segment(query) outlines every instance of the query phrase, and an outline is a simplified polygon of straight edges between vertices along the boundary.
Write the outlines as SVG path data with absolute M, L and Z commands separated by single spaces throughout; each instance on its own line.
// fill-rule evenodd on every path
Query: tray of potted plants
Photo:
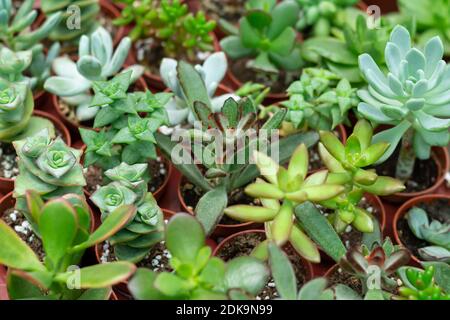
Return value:
M 0 0 L 0 300 L 426 300 L 450 300 L 450 64 L 450 2 L 443 0 L 220 0 L 23 0 Z

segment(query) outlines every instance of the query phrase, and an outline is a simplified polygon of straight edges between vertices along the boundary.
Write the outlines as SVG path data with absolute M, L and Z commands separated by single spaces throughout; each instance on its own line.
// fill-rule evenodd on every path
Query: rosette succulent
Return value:
M 390 147 L 377 164 L 381 163 L 390 157 L 399 145 L 401 140 L 401 148 L 397 168 L 396 176 L 406 182 L 412 175 L 416 158 L 429 159 L 432 146 L 448 146 L 450 139 L 449 129 L 450 125 L 450 84 L 448 80 L 450 68 L 442 58 L 444 53 L 443 43 L 438 36 L 429 40 L 423 51 L 412 47 L 410 34 L 407 29 L 398 25 L 392 32 L 390 39 L 386 47 L 385 58 L 389 71 L 387 75 L 383 73 L 372 57 L 368 54 L 361 55 L 359 59 L 360 68 L 369 85 L 367 89 L 360 90 L 358 94 L 362 101 L 358 107 L 358 112 L 367 119 L 377 124 L 391 125 L 394 127 L 383 131 L 374 136 L 374 142 L 386 141 L 390 143 Z
M 277 1 L 269 0 L 251 1 L 248 4 L 248 10 L 245 17 L 241 18 L 239 25 L 238 33 L 225 38 L 220 42 L 221 46 L 229 58 L 234 60 L 247 58 L 251 59 L 247 66 L 260 72 L 278 74 L 279 70 L 296 71 L 301 67 L 302 62 L 299 48 L 297 46 L 297 34 L 293 27 L 298 19 L 299 9 L 298 5 L 293 1 L 284 1 L 277 4 Z
M 305 258 L 314 262 L 320 262 L 320 256 L 316 245 L 305 233 L 302 227 L 296 224 L 294 218 L 294 209 L 297 205 L 307 202 L 318 202 L 333 198 L 343 192 L 345 188 L 337 183 L 326 183 L 328 171 L 321 171 L 307 177 L 308 167 L 308 153 L 306 145 L 302 144 L 293 153 L 287 169 L 279 165 L 271 158 L 260 152 L 254 154 L 256 164 L 261 174 L 265 179 L 257 179 L 255 183 L 248 185 L 245 189 L 246 194 L 261 200 L 262 206 L 239 205 L 231 206 L 225 209 L 225 214 L 233 219 L 244 222 L 250 221 L 254 222 L 265 223 L 267 240 L 272 241 L 279 246 L 283 246 L 288 242 Z M 261 249 L 267 245 L 267 241 L 260 245 Z
M 377 243 L 371 248 L 364 246 L 360 250 L 354 249 L 350 249 L 347 253 L 338 263 L 344 271 L 357 277 L 361 283 L 365 299 L 376 300 L 384 300 L 392 297 L 391 291 L 398 287 L 398 283 L 392 276 L 399 268 L 407 264 L 410 260 L 410 256 L 407 250 L 393 245 L 388 237 L 381 245 Z
M 135 208 L 128 206 L 123 206 L 114 211 L 95 232 L 91 232 L 93 222 L 89 211 L 89 207 L 84 198 L 74 194 L 67 194 L 62 197 L 44 203 L 36 191 L 27 191 L 25 196 L 27 200 L 27 207 L 33 218 L 40 236 L 45 254 L 44 263 L 39 260 L 32 248 L 27 245 L 4 221 L 0 219 L 0 240 L 3 244 L 0 248 L 0 263 L 8 267 L 7 282 L 7 288 L 10 299 L 24 300 L 28 299 L 39 300 L 66 300 L 70 299 L 91 300 L 109 299 L 112 291 L 111 286 L 125 280 L 134 272 L 136 267 L 132 264 L 127 262 L 117 262 L 74 269 L 74 266 L 79 265 L 86 249 L 105 240 L 126 224 L 135 212 Z
M 365 193 L 384 196 L 405 190 L 402 182 L 390 177 L 382 176 L 378 176 L 373 170 L 363 169 L 369 167 L 379 160 L 390 146 L 385 142 L 372 143 L 373 130 L 369 122 L 365 120 L 360 120 L 355 126 L 353 133 L 347 141 L 345 147 L 333 133 L 321 131 L 320 134 L 319 153 L 323 161 L 330 172 L 328 176 L 328 182 L 338 181 L 345 186 L 346 191 L 335 198 L 322 202 L 322 205 L 336 212 L 328 217 L 338 232 L 343 232 L 349 223 L 358 230 L 362 232 L 369 233 L 373 231 L 373 217 L 365 210 L 358 206 L 362 199 Z
M 60 137 L 53 140 L 50 138 L 48 130 L 44 129 L 38 133 L 23 140 L 15 141 L 13 144 L 19 159 L 18 163 L 20 172 L 15 181 L 15 186 L 13 195 L 16 199 L 16 208 L 21 209 L 26 215 L 25 196 L 27 190 L 32 190 L 36 192 L 45 200 L 52 199 L 70 193 L 83 195 L 83 188 L 86 184 L 82 168 L 80 164 L 81 151 L 73 148 L 68 147 Z
M 170 265 L 175 271 L 158 273 L 148 269 L 140 268 L 129 282 L 128 287 L 134 298 L 140 300 L 210 300 L 241 299 L 252 299 L 263 289 L 268 280 L 270 272 L 265 264 L 256 258 L 243 256 L 231 260 L 226 263 L 217 257 L 212 256 L 212 249 L 205 244 L 205 233 L 200 223 L 192 216 L 185 214 L 177 214 L 168 222 L 165 239 L 165 244 L 171 255 Z
M 446 289 L 439 285 L 436 280 L 436 274 L 437 274 L 435 266 L 431 265 L 425 267 L 425 270 L 411 267 L 402 267 L 397 272 L 403 282 L 403 286 L 399 288 L 400 296 L 405 299 L 412 300 L 450 300 L 450 294 L 446 292 Z M 442 268 L 446 268 L 448 273 L 450 267 L 447 265 Z M 447 290 L 449 286 L 448 281 L 445 281 Z
M 310 129 L 321 130 L 333 130 L 338 125 L 348 121 L 347 116 L 348 111 L 357 105 L 359 101 L 356 94 L 356 89 L 352 88 L 348 80 L 344 79 L 341 80 L 337 75 L 325 69 L 308 68 L 303 70 L 300 80 L 293 82 L 287 90 L 290 99 L 281 103 L 281 105 L 287 108 L 288 112 L 285 119 L 285 127 L 292 127 L 293 130 L 306 130 Z
M 118 167 L 105 171 L 105 176 L 112 182 L 105 186 L 99 188 L 91 197 L 95 205 L 100 208 L 102 215 L 102 220 L 104 220 L 119 207 L 123 205 L 133 205 L 137 208 L 137 212 L 127 225 L 109 239 L 110 243 L 114 246 L 114 253 L 118 260 L 125 260 L 137 263 L 145 257 L 153 245 L 163 240 L 164 225 L 163 214 L 152 194 L 148 190 L 148 182 L 144 176 L 147 171 L 148 165 L 144 164 L 129 165 L 125 163 L 121 163 Z
M 60 11 L 64 13 L 63 17 L 57 26 L 51 28 L 50 38 L 55 41 L 74 41 L 78 40 L 80 36 L 94 32 L 98 25 L 98 21 L 97 16 L 100 10 L 99 0 L 41 0 L 41 9 L 46 16 L 50 17 Z
M 169 119 L 169 124 L 173 126 L 187 122 L 193 124 L 196 118 L 193 112 L 189 107 L 189 102 L 184 91 L 190 89 L 180 81 L 179 68 L 179 64 L 176 60 L 168 58 L 163 58 L 160 68 L 160 73 L 165 85 L 176 95 L 166 105 L 167 114 Z M 209 56 L 202 65 L 196 65 L 195 69 L 200 75 L 211 101 L 212 111 L 219 112 L 225 100 L 231 97 L 239 98 L 236 95 L 226 94 L 216 97 L 214 96 L 219 85 L 226 73 L 228 66 L 226 56 L 222 51 Z
M 426 211 L 418 207 L 415 207 L 408 212 L 407 217 L 408 224 L 412 232 L 417 238 L 427 242 L 432 245 L 418 249 L 419 254 L 423 260 L 440 261 L 450 263 L 450 222 L 448 217 L 442 217 L 448 221 L 430 220 Z
M 131 41 L 128 37 L 124 37 L 114 52 L 113 46 L 113 42 L 110 34 L 102 27 L 100 27 L 89 36 L 84 34 L 80 39 L 79 48 L 79 60 L 75 63 L 68 56 L 58 57 L 53 63 L 53 70 L 56 75 L 47 79 L 44 84 L 44 88 L 51 93 L 56 95 L 61 98 L 63 102 L 75 109 L 75 113 L 77 121 L 86 121 L 94 118 L 99 108 L 91 106 L 92 99 L 91 90 L 94 81 L 105 81 L 118 73 L 121 69 L 128 55 L 131 45 Z M 131 81 L 133 83 L 142 75 L 144 68 L 134 64 L 123 71 L 132 70 Z

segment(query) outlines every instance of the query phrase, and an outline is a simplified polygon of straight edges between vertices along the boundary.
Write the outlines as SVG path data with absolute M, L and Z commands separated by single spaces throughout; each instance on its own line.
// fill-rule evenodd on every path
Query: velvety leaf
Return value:
M 195 214 L 197 218 L 202 225 L 206 233 L 206 234 L 210 234 L 214 229 L 217 224 L 220 220 L 227 205 L 228 201 L 228 197 L 226 191 L 224 187 L 218 187 L 206 193 L 199 201 L 195 209 Z
M 289 259 L 286 255 L 278 246 L 273 243 L 269 243 L 268 247 L 269 253 L 269 262 L 271 270 L 276 286 L 278 292 L 281 298 L 288 300 L 295 300 L 297 293 L 297 280 L 292 266 Z
M 225 277 L 225 286 L 229 289 L 242 289 L 254 295 L 258 294 L 264 287 L 268 280 L 270 272 L 263 262 L 258 259 L 250 257 L 240 257 L 232 260 L 227 263 Z

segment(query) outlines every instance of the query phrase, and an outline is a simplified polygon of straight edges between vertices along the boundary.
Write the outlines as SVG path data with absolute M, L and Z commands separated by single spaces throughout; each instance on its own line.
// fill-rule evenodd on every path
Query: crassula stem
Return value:
M 413 173 L 415 163 L 416 159 L 416 155 L 413 146 L 413 140 L 414 132 L 412 128 L 409 128 L 406 132 L 402 139 L 402 143 L 396 169 L 396 177 L 402 181 L 406 181 L 410 179 Z

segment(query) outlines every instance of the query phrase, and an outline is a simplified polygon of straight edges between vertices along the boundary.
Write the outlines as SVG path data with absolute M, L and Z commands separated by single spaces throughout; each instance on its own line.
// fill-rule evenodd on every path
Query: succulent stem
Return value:
M 397 178 L 404 182 L 410 179 L 412 175 L 414 168 L 416 157 L 415 152 L 413 146 L 413 138 L 414 132 L 411 127 L 405 134 L 402 139 L 402 143 L 396 169 L 396 178 Z

